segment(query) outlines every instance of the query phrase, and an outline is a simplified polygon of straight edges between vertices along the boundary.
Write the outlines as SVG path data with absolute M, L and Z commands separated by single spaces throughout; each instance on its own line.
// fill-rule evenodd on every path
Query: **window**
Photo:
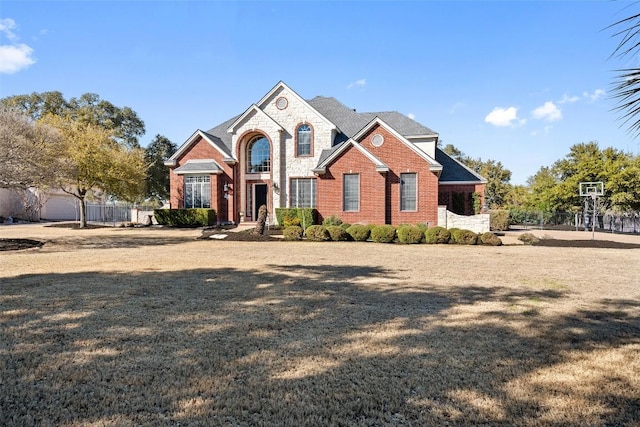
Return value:
M 298 127 L 297 134 L 297 139 L 296 156 L 311 156 L 311 137 L 312 133 L 310 125 L 303 124 Z
M 400 211 L 413 211 L 417 210 L 417 173 L 400 173 Z
M 345 174 L 343 180 L 344 178 L 343 189 L 343 211 L 359 211 L 359 174 Z
M 293 178 L 290 182 L 290 189 L 289 206 L 299 208 L 312 208 L 316 207 L 316 178 Z
M 196 175 L 185 176 L 184 181 L 184 204 L 185 208 L 211 208 L 211 197 L 210 176 Z
M 248 162 L 247 169 L 248 173 L 254 173 L 269 172 L 271 164 L 270 153 L 270 144 L 266 137 L 262 136 L 257 136 L 248 145 L 247 154 L 248 152 Z

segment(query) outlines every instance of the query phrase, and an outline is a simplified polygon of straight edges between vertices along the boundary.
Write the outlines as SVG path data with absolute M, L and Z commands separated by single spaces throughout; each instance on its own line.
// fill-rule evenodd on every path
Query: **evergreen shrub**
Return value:
M 290 241 L 301 240 L 303 235 L 303 231 L 301 227 L 296 225 L 292 225 L 294 226 L 289 226 L 284 229 L 283 232 L 283 238 Z
M 462 230 L 458 230 L 454 233 L 452 233 L 452 237 L 455 243 L 463 245 L 473 245 L 477 244 L 478 234 L 472 231 L 463 229 Z
M 484 232 L 480 237 L 480 242 L 484 245 L 495 246 L 499 246 L 503 245 L 501 240 L 498 236 L 491 232 Z
M 325 227 L 332 241 L 347 241 L 349 236 L 345 230 L 345 229 L 338 225 L 330 225 Z
M 411 225 L 403 225 L 398 227 L 397 232 L 398 242 L 405 244 L 417 244 L 422 242 L 424 238 L 424 233 L 417 226 Z
M 445 228 L 440 226 L 428 228 L 425 232 L 425 242 L 431 244 L 445 244 L 449 242 L 451 235 L 450 231 Z
M 216 224 L 217 215 L 215 209 L 197 208 L 192 208 L 188 209 L 154 209 L 154 215 L 159 224 L 178 227 L 188 227 L 211 226 Z
M 330 239 L 330 236 L 325 226 L 321 225 L 312 225 L 306 228 L 305 233 L 307 240 L 314 241 L 326 241 Z
M 370 236 L 370 229 L 366 225 L 358 224 L 354 224 L 349 227 L 346 231 L 351 237 L 355 241 L 367 241 Z
M 323 219 L 322 225 L 327 226 L 338 226 L 342 224 L 342 220 L 338 217 L 334 215 L 332 215 L 328 217 Z
M 540 239 L 531 233 L 523 233 L 525 234 L 521 234 L 518 238 L 518 240 L 523 242 L 526 245 L 535 245 L 540 242 Z
M 508 229 L 510 224 L 510 214 L 509 210 L 503 209 L 490 210 L 490 226 L 491 230 L 498 231 L 503 231 Z
M 374 227 L 371 231 L 370 237 L 374 242 L 379 243 L 391 243 L 395 240 L 396 232 L 396 228 L 392 225 L 385 224 L 387 225 L 381 225 Z

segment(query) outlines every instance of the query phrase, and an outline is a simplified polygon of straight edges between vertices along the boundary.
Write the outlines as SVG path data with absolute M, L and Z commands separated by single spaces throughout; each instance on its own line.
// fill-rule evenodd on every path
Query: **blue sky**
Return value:
M 140 140 L 144 147 L 159 133 L 180 146 L 196 129 L 208 129 L 247 109 L 281 80 L 307 100 L 318 95 L 334 97 L 350 107 L 364 112 L 393 110 L 404 113 L 439 133 L 444 144 L 452 144 L 471 156 L 497 160 L 512 171 L 512 184 L 522 184 L 542 166 L 548 166 L 566 155 L 572 144 L 597 140 L 602 148 L 612 146 L 638 155 L 640 143 L 622 128 L 609 93 L 616 69 L 639 65 L 632 59 L 609 58 L 618 41 L 606 26 L 637 11 L 639 5 L 622 1 L 437 1 L 355 2 L 73 1 L 2 0 L 0 7 L 0 97 L 34 92 L 61 91 L 67 99 L 90 91 L 120 107 L 129 106 L 146 122 L 147 134 Z

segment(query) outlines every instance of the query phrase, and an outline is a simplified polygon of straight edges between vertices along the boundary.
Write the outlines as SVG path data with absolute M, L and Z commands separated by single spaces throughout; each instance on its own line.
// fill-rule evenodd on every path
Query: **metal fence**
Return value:
M 510 211 L 510 223 L 513 225 L 519 225 L 527 228 L 554 229 L 591 230 L 593 226 L 593 216 L 592 212 L 556 212 L 532 211 Z M 640 212 L 636 212 L 624 214 L 617 214 L 609 212 L 596 216 L 595 230 L 622 233 L 640 233 Z
M 86 202 L 86 219 L 91 222 L 108 223 L 132 222 L 131 213 L 133 208 L 137 208 L 143 210 L 152 210 L 156 208 L 156 206 L 144 206 L 120 203 L 94 203 Z

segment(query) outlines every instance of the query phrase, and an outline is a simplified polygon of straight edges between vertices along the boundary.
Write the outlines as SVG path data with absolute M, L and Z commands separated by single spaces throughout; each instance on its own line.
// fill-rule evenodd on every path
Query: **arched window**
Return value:
M 247 149 L 248 158 L 247 171 L 249 173 L 255 173 L 270 172 L 271 161 L 270 156 L 270 145 L 267 138 L 263 136 L 257 136 L 249 142 Z
M 312 131 L 310 126 L 306 124 L 303 124 L 298 127 L 297 132 L 297 137 L 296 156 L 311 156 L 311 143 Z

